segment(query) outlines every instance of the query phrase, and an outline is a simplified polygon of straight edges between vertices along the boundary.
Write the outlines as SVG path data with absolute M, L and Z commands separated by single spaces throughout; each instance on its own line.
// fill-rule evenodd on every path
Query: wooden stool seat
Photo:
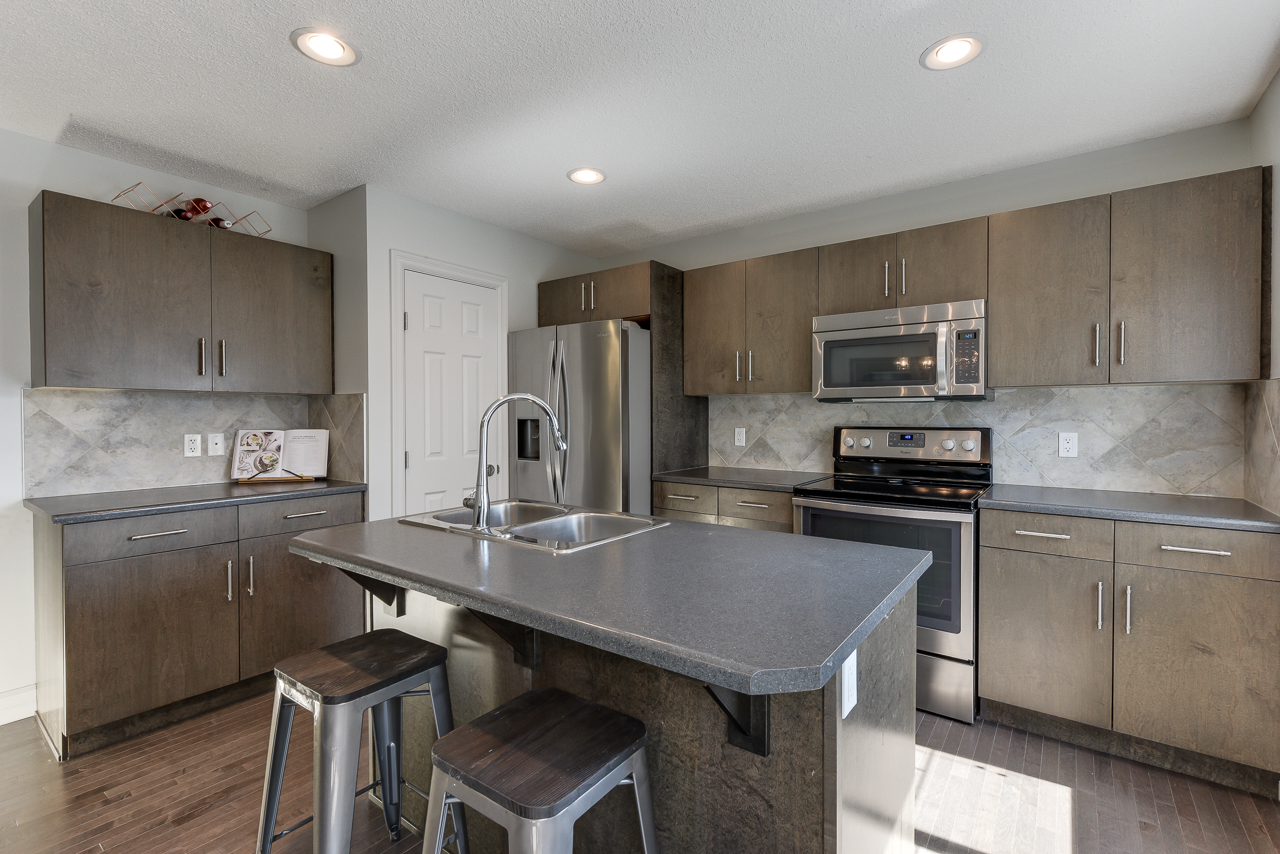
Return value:
M 353 637 L 316 650 L 295 656 L 276 665 L 276 677 L 313 702 L 323 705 L 336 705 L 354 701 L 416 676 L 425 674 L 433 668 L 444 664 L 448 654 L 447 649 L 393 629 L 382 629 Z
M 436 742 L 432 754 L 434 766 L 523 819 L 553 818 L 644 747 L 648 736 L 643 722 L 560 690 L 549 688 L 532 691 L 456 729 Z

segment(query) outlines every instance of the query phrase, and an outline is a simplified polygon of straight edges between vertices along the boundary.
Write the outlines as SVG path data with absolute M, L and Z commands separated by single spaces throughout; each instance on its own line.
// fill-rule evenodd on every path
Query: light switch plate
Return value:
M 734 442 L 735 446 L 742 447 L 746 447 L 746 432 L 745 428 L 734 428 Z
M 220 456 L 225 455 L 224 434 L 220 433 L 211 433 L 207 435 L 207 454 L 210 456 Z
M 1078 433 L 1072 432 L 1058 432 L 1058 456 L 1074 458 L 1078 456 Z
M 184 444 L 183 448 L 185 457 L 199 457 L 201 454 L 201 434 L 184 434 Z
M 842 692 L 842 719 L 846 717 L 856 705 L 857 701 L 857 652 L 856 648 L 842 666 L 841 680 Z

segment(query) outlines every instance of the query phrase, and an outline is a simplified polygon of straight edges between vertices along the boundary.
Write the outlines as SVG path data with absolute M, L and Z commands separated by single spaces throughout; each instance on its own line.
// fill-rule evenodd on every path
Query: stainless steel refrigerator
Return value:
M 644 514 L 650 514 L 650 333 L 631 321 L 611 320 L 518 331 L 509 334 L 509 392 L 528 392 L 544 399 L 556 414 L 568 443 L 567 451 L 556 452 L 545 414 L 531 403 L 520 401 L 510 405 L 508 470 L 511 497 L 551 500 L 554 480 L 563 484 L 563 503 L 593 508 Z

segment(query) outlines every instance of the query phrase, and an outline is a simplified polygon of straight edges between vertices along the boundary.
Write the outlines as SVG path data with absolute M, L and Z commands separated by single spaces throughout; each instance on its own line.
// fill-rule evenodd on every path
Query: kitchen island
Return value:
M 559 687 L 641 718 L 650 729 L 649 758 L 660 843 L 666 851 L 873 852 L 911 850 L 913 834 L 915 583 L 932 559 L 928 553 L 681 522 L 571 554 L 558 555 L 385 520 L 312 532 L 293 540 L 290 551 L 346 570 L 392 602 L 373 606 L 374 626 L 399 628 L 450 648 L 449 672 L 456 719 L 463 723 L 533 687 Z M 625 791 L 613 793 L 577 823 L 575 850 L 633 851 L 640 845 L 633 808 Z M 424 789 L 429 784 L 430 704 L 407 702 L 405 777 Z M 477 817 L 472 830 L 475 851 L 504 851 L 500 830 Z M 857 704 L 842 718 L 842 696 L 850 675 L 856 682 Z M 407 817 L 419 819 L 424 806 L 407 798 Z

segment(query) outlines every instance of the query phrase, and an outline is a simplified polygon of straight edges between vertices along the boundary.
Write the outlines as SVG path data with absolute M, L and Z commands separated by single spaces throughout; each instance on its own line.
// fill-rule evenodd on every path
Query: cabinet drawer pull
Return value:
M 177 529 L 173 530 L 146 534 L 129 536 L 127 541 L 134 541 L 148 539 L 158 537 L 187 533 L 189 529 Z
M 757 503 L 740 501 L 741 502 L 737 502 L 737 506 L 765 509 L 769 509 L 771 505 L 761 503 Z
M 1232 553 L 1228 551 L 1203 549 L 1165 545 L 1161 544 L 1160 550 L 1219 556 L 1231 556 Z
M 233 600 L 233 561 L 227 561 L 227 601 L 230 602 Z
M 248 560 L 249 576 L 249 583 L 247 592 L 251 598 L 254 594 L 254 557 L 250 556 Z
M 1104 585 L 1102 581 L 1099 581 L 1097 587 L 1097 630 L 1103 630 L 1103 605 Z
M 1131 586 L 1126 586 L 1126 635 L 1131 634 Z
M 675 494 L 671 494 L 666 497 L 670 499 L 693 501 L 697 500 L 697 496 L 679 495 Z
M 1032 531 L 1015 530 L 1014 534 L 1018 535 L 1065 540 L 1071 539 L 1071 535 L 1051 533 L 1036 532 Z
M 283 520 L 322 515 L 327 514 L 328 510 L 318 510 L 320 511 L 315 511 L 284 515 Z

